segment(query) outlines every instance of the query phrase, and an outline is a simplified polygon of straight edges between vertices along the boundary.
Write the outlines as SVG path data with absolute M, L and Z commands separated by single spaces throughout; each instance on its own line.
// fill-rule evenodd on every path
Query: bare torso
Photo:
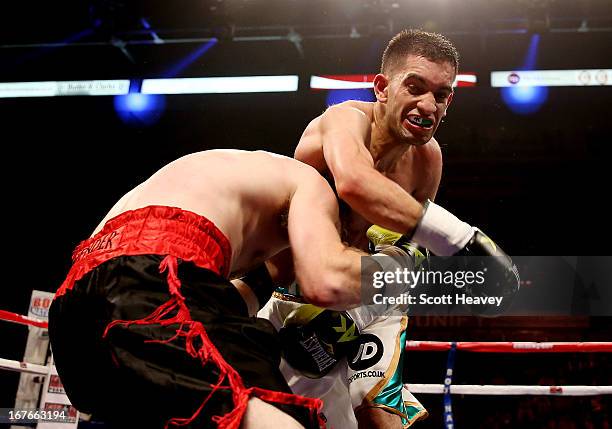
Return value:
M 107 220 L 126 211 L 153 205 L 171 206 L 194 212 L 211 220 L 231 242 L 232 258 L 231 270 L 233 274 L 245 271 L 289 246 L 286 224 L 286 217 L 290 200 L 305 166 L 289 158 L 264 152 L 249 152 L 233 150 L 214 150 L 187 155 L 165 166 L 118 201 L 94 232 L 99 231 Z
M 370 135 L 366 140 L 366 146 L 372 156 L 372 164 L 375 169 L 398 184 L 418 201 L 422 203 L 427 199 L 433 199 L 439 180 L 435 173 L 438 169 L 431 167 L 441 159 L 434 153 L 440 150 L 436 141 L 432 139 L 428 144 L 418 146 L 414 145 L 398 144 L 378 157 L 375 138 Z M 316 168 L 324 177 L 331 177 L 323 152 L 323 143 L 319 133 L 310 131 L 317 128 L 320 116 L 311 122 L 306 129 L 296 151 L 295 158 Z M 348 242 L 353 246 L 363 248 L 368 245 L 364 232 L 371 224 L 364 218 L 353 212 L 349 221 L 344 223 L 344 227 L 347 231 L 349 236 Z M 374 102 L 349 101 L 342 104 L 348 107 L 355 108 L 364 113 L 372 125 L 374 124 Z

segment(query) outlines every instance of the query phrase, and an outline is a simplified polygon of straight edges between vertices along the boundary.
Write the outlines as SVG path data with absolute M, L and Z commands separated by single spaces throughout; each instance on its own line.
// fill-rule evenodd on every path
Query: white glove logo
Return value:
M 364 344 L 360 344 L 359 350 L 356 357 L 352 361 L 353 365 L 358 360 L 366 360 L 371 358 L 376 355 L 378 349 L 377 345 L 373 342 L 369 342 Z
M 368 368 L 379 362 L 383 355 L 384 347 L 382 341 L 377 336 L 370 334 L 362 334 L 357 342 L 358 348 L 356 343 L 354 350 L 357 351 L 353 354 L 349 352 L 347 359 L 350 368 L 356 371 Z

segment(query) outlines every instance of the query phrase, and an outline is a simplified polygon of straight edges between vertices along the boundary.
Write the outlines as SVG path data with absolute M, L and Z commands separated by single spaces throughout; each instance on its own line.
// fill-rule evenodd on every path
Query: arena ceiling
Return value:
M 612 3 L 608 0 L 428 0 L 253 0 L 101 0 L 66 0 L 58 2 L 15 2 L 5 7 L 0 35 L 0 49 L 51 46 L 58 43 L 99 45 L 110 44 L 119 47 L 125 44 L 140 44 L 187 43 L 212 37 L 239 41 L 284 39 L 295 42 L 308 38 L 355 38 L 373 35 L 391 35 L 403 28 L 414 27 L 451 34 L 474 33 L 506 33 L 532 31 L 545 32 L 563 32 L 612 31 Z

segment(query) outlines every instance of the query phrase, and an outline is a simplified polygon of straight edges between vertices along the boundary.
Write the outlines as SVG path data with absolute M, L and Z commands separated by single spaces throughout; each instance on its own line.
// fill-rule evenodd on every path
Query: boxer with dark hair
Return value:
M 308 124 L 295 151 L 295 158 L 316 168 L 336 189 L 338 197 L 353 210 L 342 228 L 347 232 L 344 238 L 352 246 L 367 250 L 366 231 L 373 223 L 395 232 L 393 242 L 406 244 L 412 241 L 439 256 L 455 255 L 467 246 L 473 251 L 477 251 L 472 243 L 479 243 L 483 234 L 433 202 L 440 184 L 442 169 L 442 152 L 434 136 L 453 98 L 453 85 L 458 69 L 459 55 L 452 43 L 442 35 L 418 30 L 404 30 L 391 39 L 382 57 L 380 73 L 375 76 L 373 83 L 376 102 L 347 101 L 331 107 Z M 303 376 L 303 362 L 309 362 L 307 356 L 281 368 L 293 390 L 298 393 L 333 399 L 334 405 L 326 408 L 325 413 L 333 425 L 347 429 L 354 427 L 394 429 L 408 426 L 426 415 L 425 409 L 402 387 L 403 358 L 407 321 L 406 317 L 374 317 L 362 307 L 334 317 L 324 313 L 317 315 L 317 320 L 335 320 L 340 316 L 353 324 L 365 339 L 354 341 L 356 349 L 349 351 L 341 366 L 315 380 Z M 277 328 L 296 332 L 295 320 L 303 320 L 298 310 L 301 289 L 293 286 L 279 291 L 260 314 L 273 322 Z M 278 277 L 277 285 L 289 283 L 291 267 L 284 255 L 268 263 L 269 270 Z M 379 345 L 380 356 L 375 359 L 363 359 L 367 342 Z M 321 335 L 326 338 L 336 325 L 316 323 Z M 287 346 L 294 357 L 296 347 L 287 339 Z M 512 280 L 507 287 L 513 291 L 519 284 Z M 313 326 L 306 326 L 309 333 Z
M 402 31 L 394 36 L 389 42 L 384 52 L 382 57 L 380 73 L 389 75 L 393 74 L 392 69 L 398 66 L 401 66 L 401 62 L 410 55 L 423 57 L 431 61 L 443 63 L 446 62 L 450 63 L 454 68 L 455 73 L 458 73 L 459 63 L 459 55 L 457 50 L 453 44 L 445 37 L 440 34 L 411 29 L 407 29 Z
M 285 427 L 320 427 L 319 400 L 292 395 L 279 370 L 280 350 L 275 330 L 267 320 L 251 318 L 248 311 L 259 292 L 232 285 L 228 279 L 245 272 L 290 246 L 304 297 L 318 305 L 342 310 L 360 304 L 360 257 L 366 253 L 345 246 L 340 239 L 337 199 L 327 183 L 314 169 L 293 159 L 268 153 L 220 150 L 190 154 L 169 164 L 121 198 L 87 240 L 83 241 L 73 253 L 73 264 L 50 309 L 49 332 L 57 368 L 67 394 L 76 408 L 117 425 L 152 428 L 187 424 L 224 429 Z

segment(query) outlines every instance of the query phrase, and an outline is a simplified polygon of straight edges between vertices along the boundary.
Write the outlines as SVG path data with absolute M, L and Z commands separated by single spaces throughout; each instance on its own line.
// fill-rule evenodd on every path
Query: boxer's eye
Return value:
M 437 93 L 439 94 L 435 94 L 435 96 L 436 102 L 441 103 L 446 102 L 447 98 L 448 100 L 449 94 L 447 93 Z
M 409 93 L 416 95 L 423 93 L 423 89 L 418 86 L 414 84 L 409 84 L 407 85 Z

